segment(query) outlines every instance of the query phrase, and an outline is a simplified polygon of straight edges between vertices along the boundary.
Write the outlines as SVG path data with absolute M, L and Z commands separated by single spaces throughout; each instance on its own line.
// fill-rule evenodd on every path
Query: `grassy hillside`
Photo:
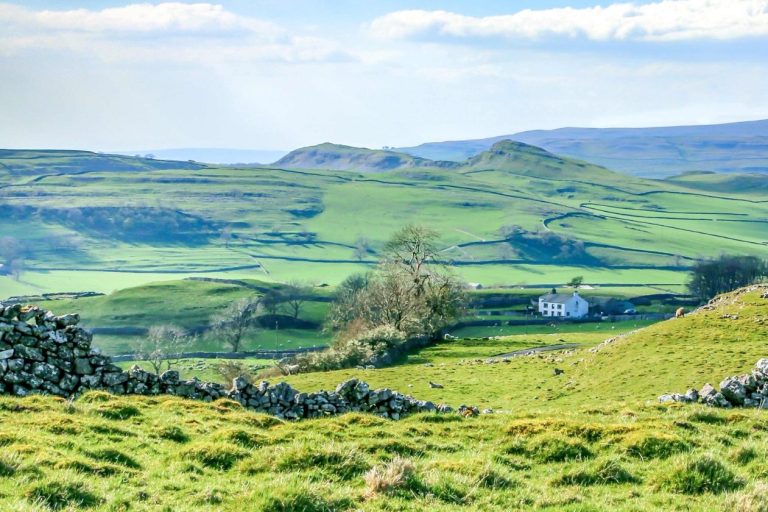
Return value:
M 318 145 L 296 149 L 274 163 L 272 166 L 303 169 L 349 170 L 363 172 L 386 172 L 394 169 L 428 167 L 437 167 L 456 168 L 458 164 L 451 162 L 438 162 L 388 150 L 375 150 L 328 143 Z
M 393 387 L 433 401 L 493 407 L 495 413 L 473 417 L 416 415 L 397 422 L 360 414 L 290 423 L 246 411 L 227 399 L 210 404 L 169 397 L 115 397 L 93 391 L 73 402 L 44 397 L 0 398 L 0 508 L 11 510 L 256 510 L 260 511 L 389 510 L 612 510 L 765 511 L 768 446 L 765 412 L 750 410 L 723 411 L 694 406 L 656 404 L 655 395 L 746 371 L 758 357 L 765 357 L 767 286 L 722 297 L 711 309 L 643 329 L 591 353 L 587 349 L 606 337 L 591 333 L 566 333 L 451 342 L 420 352 L 401 367 L 357 373 L 374 386 Z M 491 364 L 474 361 L 536 343 L 547 344 L 560 339 L 584 343 L 573 353 L 552 353 Z M 351 372 L 331 372 L 290 377 L 300 390 L 334 387 Z M 428 387 L 429 380 L 445 385 L 441 390 Z M 562 376 L 552 375 L 554 367 L 566 370 Z
M 0 163 L 16 170 L 0 176 L 1 249 L 6 263 L 18 252 L 23 271 L 18 281 L 0 275 L 0 297 L 44 291 L 111 291 L 152 281 L 190 276 L 206 276 L 274 280 L 309 279 L 332 284 L 375 263 L 385 240 L 405 223 L 414 222 L 430 226 L 440 233 L 444 260 L 469 281 L 505 285 L 557 285 L 579 274 L 591 284 L 626 284 L 681 285 L 686 276 L 679 271 L 695 258 L 727 253 L 764 254 L 768 232 L 768 204 L 757 189 L 703 191 L 686 182 L 651 181 L 628 177 L 524 145 L 502 143 L 461 168 L 403 168 L 371 175 L 345 171 L 268 168 L 220 168 L 174 162 L 179 169 L 152 168 L 162 161 L 118 157 L 147 168 L 115 170 L 112 156 L 87 154 L 99 163 L 73 170 L 71 157 L 55 152 L 38 155 L 33 170 L 13 167 L 26 152 L 6 152 Z
M 281 285 L 254 280 L 213 282 L 207 281 L 184 280 L 159 282 L 121 290 L 104 296 L 36 302 L 40 306 L 61 314 L 73 311 L 80 313 L 84 327 L 95 329 L 94 344 L 108 354 L 132 353 L 137 338 L 149 327 L 170 324 L 198 334 L 204 331 L 211 323 L 211 318 L 222 311 L 233 302 L 241 299 L 259 297 L 271 289 L 281 289 Z M 329 336 L 321 330 L 331 293 L 320 287 L 309 290 L 305 301 L 301 306 L 298 320 L 301 324 L 295 325 L 283 306 L 278 312 L 280 316 L 269 321 L 268 325 L 257 327 L 244 340 L 243 350 L 248 351 L 263 349 L 276 350 L 328 344 Z M 200 336 L 185 351 L 227 351 L 222 341 L 210 336 Z

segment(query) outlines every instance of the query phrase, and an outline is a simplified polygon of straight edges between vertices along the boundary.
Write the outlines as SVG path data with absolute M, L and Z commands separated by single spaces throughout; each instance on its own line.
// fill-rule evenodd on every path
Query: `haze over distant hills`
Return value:
M 583 160 L 619 171 L 647 177 L 665 177 L 691 171 L 710 171 L 730 173 L 768 173 L 768 120 L 711 125 L 646 128 L 563 128 L 552 130 L 538 130 L 481 139 L 425 143 L 414 147 L 396 148 L 395 151 L 435 160 L 462 161 L 487 149 L 500 140 L 509 139 L 541 147 L 553 153 Z

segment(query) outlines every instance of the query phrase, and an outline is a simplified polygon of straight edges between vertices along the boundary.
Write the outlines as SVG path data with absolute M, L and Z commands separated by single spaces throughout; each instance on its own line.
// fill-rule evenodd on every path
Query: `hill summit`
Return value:
M 453 162 L 440 162 L 387 150 L 377 150 L 327 143 L 323 144 L 296 149 L 273 164 L 276 167 L 300 168 L 306 169 L 349 170 L 368 172 L 384 172 L 397 169 L 427 167 L 431 168 L 440 167 L 454 168 L 460 165 Z

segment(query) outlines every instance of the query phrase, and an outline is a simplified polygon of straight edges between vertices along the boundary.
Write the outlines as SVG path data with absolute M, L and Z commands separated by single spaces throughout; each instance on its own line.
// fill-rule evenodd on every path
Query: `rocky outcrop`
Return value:
M 242 378 L 234 379 L 231 389 L 216 383 L 193 380 L 181 380 L 178 371 L 167 371 L 159 376 L 134 366 L 128 371 L 124 371 L 96 349 L 91 347 L 92 335 L 78 325 L 79 315 L 57 316 L 50 312 L 33 307 L 17 305 L 0 306 L 0 393 L 24 396 L 33 393 L 72 397 L 88 390 L 105 390 L 118 395 L 128 394 L 147 395 L 167 394 L 205 401 L 227 398 L 241 403 L 244 407 L 286 419 L 312 418 L 355 411 L 366 412 L 393 419 L 417 412 L 452 412 L 450 407 L 416 399 L 389 389 L 372 389 L 364 382 L 354 379 L 342 383 L 332 392 L 301 393 L 284 382 L 272 385 L 265 381 L 255 385 Z
M 768 357 L 757 362 L 752 373 L 739 376 L 726 377 L 721 383 L 719 391 L 709 383 L 705 384 L 700 391 L 690 390 L 685 394 L 674 393 L 661 395 L 658 400 L 663 403 L 667 402 L 702 403 L 709 406 L 722 408 L 743 407 L 768 409 Z

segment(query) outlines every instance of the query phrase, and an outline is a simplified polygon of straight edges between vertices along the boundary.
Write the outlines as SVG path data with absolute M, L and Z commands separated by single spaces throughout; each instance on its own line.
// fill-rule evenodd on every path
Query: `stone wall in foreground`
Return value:
M 742 407 L 768 409 L 768 357 L 757 361 L 754 369 L 751 373 L 738 376 L 727 377 L 721 382 L 719 391 L 709 383 L 705 384 L 700 391 L 692 389 L 684 394 L 675 393 L 662 395 L 658 398 L 660 402 L 672 402 L 695 403 L 699 402 L 710 406 L 722 408 Z
M 0 305 L 0 393 L 24 396 L 33 393 L 72 397 L 88 390 L 105 390 L 117 395 L 126 394 L 148 395 L 167 394 L 206 401 L 227 398 L 237 401 L 247 408 L 287 419 L 300 419 L 339 414 L 352 411 L 367 412 L 394 419 L 416 412 L 451 412 L 450 407 L 419 400 L 388 389 L 372 389 L 364 382 L 352 379 L 342 383 L 333 392 L 300 393 L 285 382 L 272 385 L 265 381 L 258 384 L 252 384 L 242 378 L 234 379 L 231 389 L 217 383 L 203 382 L 196 379 L 180 380 L 178 371 L 168 371 L 159 376 L 145 371 L 136 366 L 125 372 L 110 359 L 91 346 L 92 334 L 79 326 L 79 316 L 75 314 L 59 316 L 33 306 Z

